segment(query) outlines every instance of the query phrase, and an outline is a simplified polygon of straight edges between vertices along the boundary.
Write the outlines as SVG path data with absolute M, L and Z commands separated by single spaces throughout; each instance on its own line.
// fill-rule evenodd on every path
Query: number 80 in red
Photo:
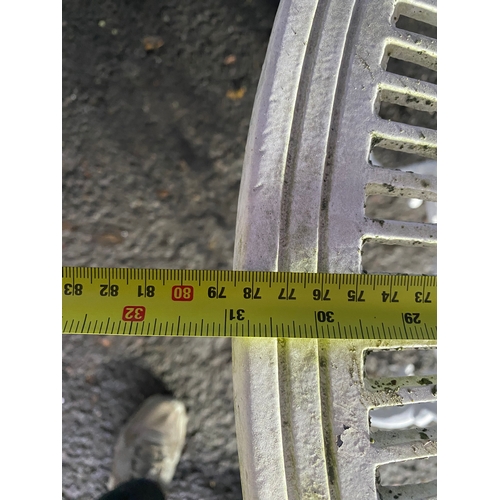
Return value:
M 192 286 L 188 285 L 177 285 L 172 287 L 172 301 L 189 301 L 193 300 L 194 290 Z

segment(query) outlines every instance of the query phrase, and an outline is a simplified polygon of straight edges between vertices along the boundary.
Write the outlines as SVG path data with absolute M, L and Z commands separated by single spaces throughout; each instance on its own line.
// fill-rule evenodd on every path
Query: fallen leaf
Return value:
M 226 93 L 226 97 L 232 100 L 238 100 L 242 98 L 245 95 L 246 91 L 246 87 L 241 87 L 240 89 L 234 90 L 228 90 Z
M 119 232 L 113 233 L 115 232 L 111 233 L 105 233 L 98 235 L 96 239 L 98 243 L 105 245 L 115 245 L 120 243 L 123 242 L 123 238 Z
M 157 198 L 162 199 L 164 199 L 170 195 L 169 191 L 165 189 L 159 189 L 161 190 L 157 190 L 156 193 Z
M 157 49 L 164 45 L 164 42 L 162 38 L 158 36 L 146 36 L 142 41 L 145 50 L 149 52 Z
M 224 58 L 223 64 L 226 65 L 230 65 L 235 63 L 236 61 L 236 57 L 234 54 L 230 54 Z

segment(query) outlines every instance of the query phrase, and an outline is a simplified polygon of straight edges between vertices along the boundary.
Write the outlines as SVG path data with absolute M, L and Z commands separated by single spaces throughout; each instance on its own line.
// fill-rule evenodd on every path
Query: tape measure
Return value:
M 62 282 L 63 334 L 99 334 L 152 336 L 321 338 L 330 339 L 406 339 L 437 340 L 437 278 L 432 276 L 303 273 L 281 272 L 138 269 L 63 267 Z

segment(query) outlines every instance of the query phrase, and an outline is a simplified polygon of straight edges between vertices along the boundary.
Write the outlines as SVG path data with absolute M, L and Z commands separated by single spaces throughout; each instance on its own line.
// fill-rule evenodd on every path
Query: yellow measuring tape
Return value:
M 435 340 L 437 335 L 437 280 L 435 276 L 299 273 L 283 272 L 176 270 L 63 267 L 62 288 L 63 334 L 105 334 L 155 336 L 324 338 L 329 339 L 412 339 Z

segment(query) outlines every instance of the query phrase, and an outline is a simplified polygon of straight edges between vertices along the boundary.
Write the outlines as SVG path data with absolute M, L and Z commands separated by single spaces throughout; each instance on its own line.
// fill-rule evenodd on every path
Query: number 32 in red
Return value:
M 145 320 L 146 308 L 143 306 L 125 306 L 123 310 L 122 319 L 124 321 L 137 321 L 139 322 Z

